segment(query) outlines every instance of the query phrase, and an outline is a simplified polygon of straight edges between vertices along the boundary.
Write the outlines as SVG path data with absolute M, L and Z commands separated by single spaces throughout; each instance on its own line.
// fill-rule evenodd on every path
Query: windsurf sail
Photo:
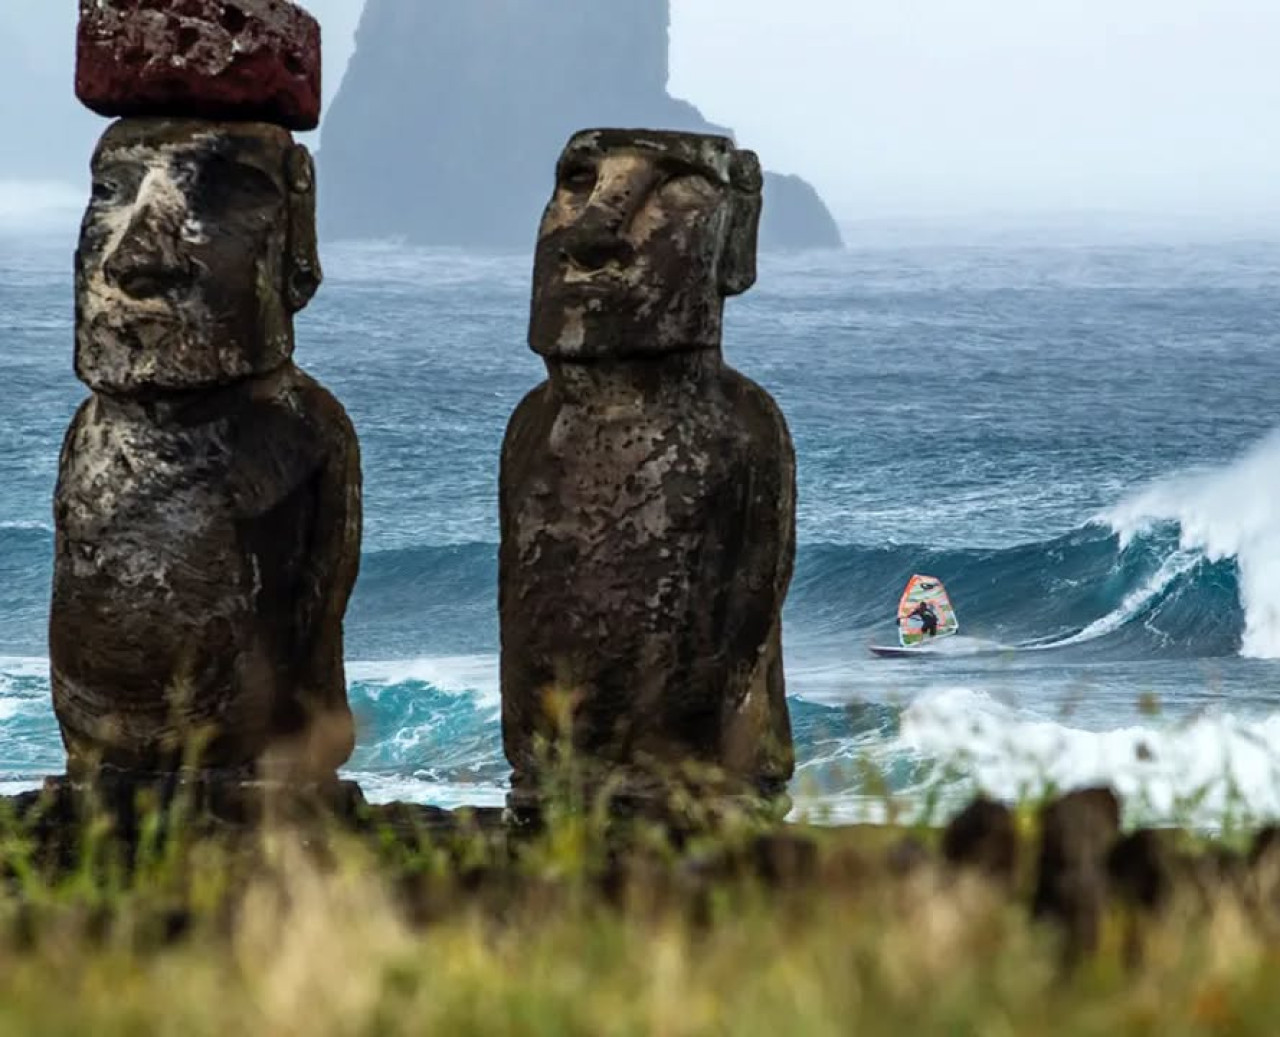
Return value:
M 923 640 L 934 640 L 925 636 L 923 618 L 915 611 L 922 602 L 931 606 L 937 618 L 936 638 L 953 635 L 958 631 L 958 620 L 953 606 L 941 581 L 931 576 L 917 574 L 910 578 L 901 597 L 897 613 L 900 644 L 905 647 L 918 644 Z

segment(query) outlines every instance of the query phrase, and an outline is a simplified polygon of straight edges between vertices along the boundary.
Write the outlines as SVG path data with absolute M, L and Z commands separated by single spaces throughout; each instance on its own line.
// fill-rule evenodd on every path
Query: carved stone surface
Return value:
M 122 394 L 204 389 L 272 371 L 288 360 L 294 348 L 291 314 L 307 303 L 321 280 L 314 230 L 314 184 L 310 155 L 281 128 L 265 124 L 220 124 L 197 120 L 124 120 L 113 125 L 102 138 L 92 160 L 93 196 L 84 219 L 76 267 L 76 373 L 93 390 Z
M 361 521 L 361 481 L 357 440 L 342 406 L 292 363 L 292 313 L 306 304 L 320 281 L 314 231 L 314 185 L 310 155 L 277 126 L 196 121 L 125 120 L 107 131 L 93 159 L 94 193 L 84 219 L 76 263 L 76 371 L 95 394 L 80 407 L 64 441 L 55 500 L 56 546 L 50 639 L 54 704 L 73 772 L 101 763 L 128 770 L 170 770 L 184 759 L 192 765 L 322 777 L 348 758 L 354 740 L 343 669 L 342 619 L 358 568 Z
M 719 352 L 723 299 L 753 284 L 761 180 L 757 158 L 717 136 L 611 130 L 581 132 L 570 141 L 559 163 L 555 193 L 543 217 L 536 257 L 529 345 L 545 358 L 550 379 L 525 397 L 510 421 L 502 451 L 500 581 L 503 729 L 516 803 L 536 795 L 540 771 L 538 739 L 569 718 L 578 755 L 602 765 L 611 779 L 645 792 L 653 779 L 690 764 L 716 767 L 735 787 L 779 794 L 793 770 L 793 758 L 783 676 L 780 615 L 794 561 L 795 457 L 784 418 L 767 392 L 723 363 Z
M 319 25 L 310 14 L 286 0 L 80 0 L 75 93 L 84 105 L 104 116 L 164 116 L 259 120 L 302 131 L 314 129 L 319 123 L 321 96 L 321 42 Z

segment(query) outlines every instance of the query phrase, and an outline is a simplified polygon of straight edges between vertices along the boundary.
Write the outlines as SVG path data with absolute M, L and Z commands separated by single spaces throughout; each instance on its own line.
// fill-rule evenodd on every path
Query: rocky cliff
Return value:
M 549 194 L 557 154 L 573 130 L 596 126 L 643 127 L 732 134 L 707 122 L 694 106 L 667 94 L 669 0 L 368 0 L 356 37 L 356 50 L 323 128 L 320 153 L 321 227 L 326 236 L 352 238 L 401 236 L 418 243 L 469 246 L 526 246 L 532 242 L 539 216 Z M 833 219 L 814 189 L 798 177 L 767 176 L 761 242 L 763 248 L 839 247 L 840 237 Z

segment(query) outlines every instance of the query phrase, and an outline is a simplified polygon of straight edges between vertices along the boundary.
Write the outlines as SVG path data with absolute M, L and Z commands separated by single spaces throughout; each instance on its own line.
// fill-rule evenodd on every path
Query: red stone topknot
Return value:
M 293 131 L 313 130 L 319 123 L 321 100 L 321 33 L 317 19 L 289 0 L 81 0 L 77 40 L 76 95 L 91 110 L 108 117 L 167 117 L 270 122 Z

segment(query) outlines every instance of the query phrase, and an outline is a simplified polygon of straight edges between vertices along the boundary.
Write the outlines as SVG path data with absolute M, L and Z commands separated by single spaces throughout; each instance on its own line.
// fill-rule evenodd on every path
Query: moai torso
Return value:
M 549 733 L 555 696 L 570 704 L 574 747 L 638 788 L 690 764 L 719 768 L 735 781 L 768 792 L 779 792 L 793 768 L 782 666 L 780 616 L 794 555 L 794 457 L 785 421 L 767 393 L 720 361 L 718 312 L 724 283 L 707 272 L 742 259 L 732 243 L 733 222 L 714 224 L 721 207 L 751 222 L 758 211 L 731 190 L 727 141 L 657 134 L 661 146 L 587 134 L 569 147 L 540 241 L 531 342 L 546 357 L 550 379 L 524 399 L 510 422 L 502 455 L 500 585 L 504 735 L 517 799 L 536 794 L 538 735 Z M 649 174 L 671 161 L 700 182 L 666 192 Z M 662 285 L 694 284 L 690 299 L 672 299 Z M 636 245 L 632 227 L 666 228 Z M 575 198 L 574 177 L 581 176 L 581 199 Z
M 201 755 L 207 765 L 244 766 L 259 759 L 276 740 L 306 731 L 312 710 L 345 710 L 340 628 L 317 571 L 336 562 L 339 585 L 351 580 L 358 557 L 314 558 L 313 550 L 357 537 L 359 531 L 325 529 L 335 514 L 359 514 L 359 481 L 354 435 L 338 403 L 322 388 L 291 365 L 271 378 L 256 379 L 161 417 L 156 406 L 95 395 L 80 408 L 65 442 L 55 502 L 57 538 L 51 645 L 57 712 L 69 742 L 127 769 L 167 769 L 177 748 L 192 736 L 212 739 Z
M 166 771 L 181 765 L 254 770 L 273 753 L 283 775 L 324 778 L 349 755 L 354 739 L 342 663 L 342 619 L 358 566 L 361 503 L 359 452 L 353 428 L 336 399 L 292 364 L 292 316 L 318 284 L 310 161 L 283 130 L 264 125 L 128 119 L 110 129 L 94 158 L 95 198 L 86 216 L 77 258 L 77 373 L 95 392 L 76 415 L 64 443 L 55 500 L 57 539 L 50 635 L 54 704 L 74 771 L 102 764 L 135 771 Z

